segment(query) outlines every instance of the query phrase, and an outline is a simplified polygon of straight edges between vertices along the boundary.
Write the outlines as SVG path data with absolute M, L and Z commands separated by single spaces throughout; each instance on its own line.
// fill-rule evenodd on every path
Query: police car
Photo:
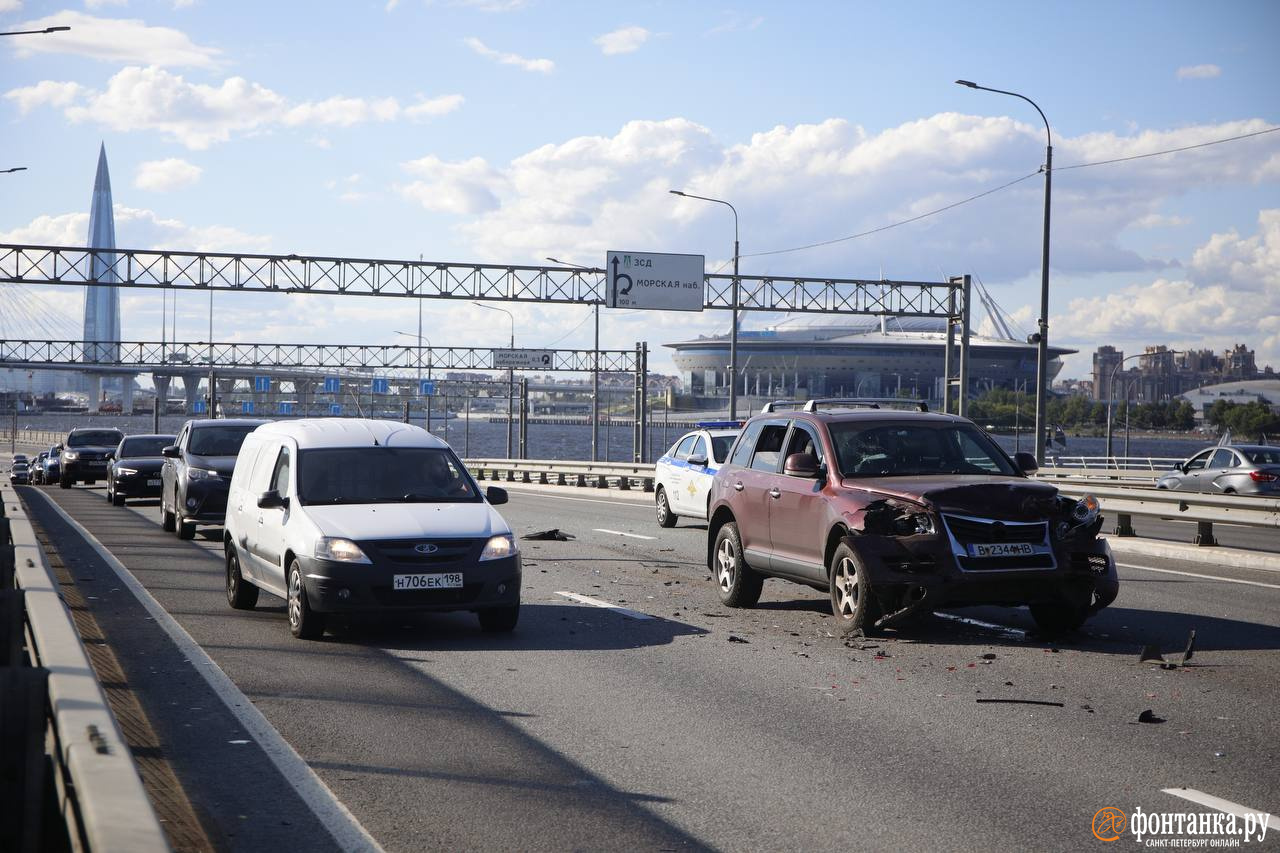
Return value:
M 657 521 L 661 527 L 673 527 L 680 516 L 706 519 L 711 482 L 718 468 L 727 458 L 730 450 L 740 431 L 741 423 L 737 421 L 699 422 L 696 429 L 680 437 L 655 465 L 655 496 Z

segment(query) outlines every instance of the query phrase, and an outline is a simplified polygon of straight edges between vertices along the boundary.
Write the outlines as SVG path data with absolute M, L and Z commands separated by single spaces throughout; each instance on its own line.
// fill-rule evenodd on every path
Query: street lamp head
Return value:
M 43 30 L 44 33 L 49 33 L 65 31 L 69 31 L 72 27 L 63 25 L 64 26 L 54 26 L 48 27 Z
M 673 190 L 669 190 L 669 193 L 675 195 L 684 197 L 683 196 L 687 195 L 684 192 L 677 190 L 671 189 Z
M 965 86 L 971 88 L 978 88 L 977 84 L 973 82 L 965 80 L 956 80 L 955 83 L 959 85 Z

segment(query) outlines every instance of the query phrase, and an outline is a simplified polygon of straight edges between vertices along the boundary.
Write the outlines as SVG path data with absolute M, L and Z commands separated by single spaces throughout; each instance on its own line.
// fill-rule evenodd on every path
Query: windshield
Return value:
M 119 444 L 123 437 L 122 433 L 116 430 L 90 430 L 79 432 L 72 432 L 68 437 L 67 446 L 72 447 L 97 446 L 114 446 Z
M 715 462 L 720 463 L 724 462 L 737 436 L 735 433 L 730 435 L 712 436 L 712 452 Z
M 909 423 L 880 423 L 870 424 L 851 422 L 829 424 L 840 470 L 846 476 L 858 477 L 951 474 L 990 474 L 1016 476 L 1017 472 L 1002 451 L 983 433 L 971 424 L 955 423 L 921 424 Z
M 237 455 L 246 436 L 255 430 L 258 425 L 243 425 L 239 426 L 209 426 L 192 429 L 188 449 L 190 453 L 205 456 L 232 456 Z
M 173 436 L 160 436 L 158 437 L 143 437 L 126 439 L 123 443 L 120 454 L 121 458 L 160 457 L 162 448 L 172 445 L 175 440 Z
M 299 455 L 298 487 L 300 500 L 305 504 L 346 504 L 396 502 L 478 502 L 480 498 L 476 486 L 452 452 L 444 449 L 419 448 L 358 447 L 304 450 Z

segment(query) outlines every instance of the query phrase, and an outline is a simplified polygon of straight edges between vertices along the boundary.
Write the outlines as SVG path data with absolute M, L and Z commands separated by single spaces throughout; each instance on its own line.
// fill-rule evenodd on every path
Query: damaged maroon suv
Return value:
M 765 577 L 777 577 L 826 590 L 845 631 L 885 627 L 917 611 L 964 605 L 1028 606 L 1041 632 L 1052 635 L 1076 630 L 1091 615 L 1111 603 L 1119 592 L 1115 563 L 1107 543 L 1097 537 L 1102 522 L 1096 498 L 1065 498 L 1054 486 L 1025 476 L 1037 466 L 1030 453 L 1010 457 L 985 433 L 964 417 L 889 409 L 864 401 L 818 400 L 793 411 L 780 409 L 800 404 L 771 404 L 749 421 L 712 482 L 707 561 L 724 604 L 743 608 L 757 604 Z

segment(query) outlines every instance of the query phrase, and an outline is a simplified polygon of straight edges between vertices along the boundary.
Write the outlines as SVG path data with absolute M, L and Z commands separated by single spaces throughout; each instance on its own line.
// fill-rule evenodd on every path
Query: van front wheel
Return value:
M 312 640 L 318 639 L 323 635 L 325 627 L 325 614 L 313 611 L 308 602 L 300 565 L 296 559 L 291 564 L 289 572 L 287 605 L 290 631 L 295 638 Z

